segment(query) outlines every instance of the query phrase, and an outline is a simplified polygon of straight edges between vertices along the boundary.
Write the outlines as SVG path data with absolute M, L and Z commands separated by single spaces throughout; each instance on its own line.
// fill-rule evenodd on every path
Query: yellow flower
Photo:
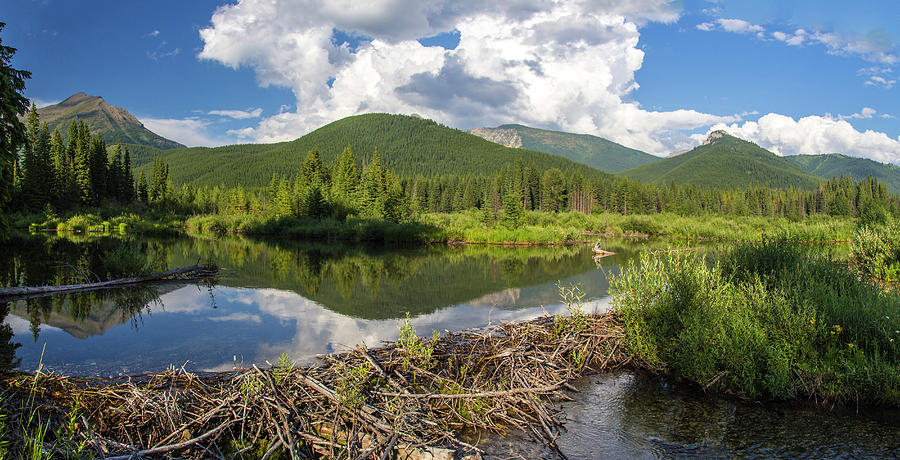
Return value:
M 849 343 L 848 346 L 849 348 L 853 348 L 855 346 L 851 343 Z

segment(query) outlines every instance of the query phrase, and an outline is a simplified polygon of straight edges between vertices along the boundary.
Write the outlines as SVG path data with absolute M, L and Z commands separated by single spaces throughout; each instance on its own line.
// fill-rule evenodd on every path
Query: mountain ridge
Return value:
M 89 128 L 92 134 L 100 134 L 108 145 L 114 143 L 119 139 L 122 143 L 149 147 L 162 150 L 186 147 L 184 145 L 161 136 L 149 130 L 133 115 L 124 108 L 109 104 L 100 96 L 92 96 L 82 92 L 78 92 L 59 103 L 36 109 L 41 121 L 46 122 L 51 132 L 57 128 L 65 135 L 72 121 L 84 121 Z
M 857 180 L 871 175 L 886 185 L 891 193 L 900 194 L 900 166 L 889 163 L 881 163 L 867 158 L 855 157 L 837 153 L 814 155 L 796 155 L 783 157 L 800 166 L 809 173 L 827 179 L 844 175 L 851 175 Z
M 706 142 L 685 153 L 664 159 L 621 172 L 620 175 L 634 179 L 659 184 L 671 182 L 712 187 L 744 188 L 752 184 L 762 185 L 766 184 L 775 188 L 787 188 L 791 187 L 809 189 L 816 187 L 823 179 L 807 172 L 798 165 L 755 144 L 727 134 L 723 131 L 717 131 L 710 134 Z
M 323 162 L 332 162 L 349 144 L 359 164 L 367 160 L 377 147 L 383 164 L 402 178 L 411 178 L 420 174 L 428 178 L 452 174 L 480 176 L 492 174 L 504 165 L 513 163 L 517 158 L 526 166 L 533 163 L 540 172 L 553 167 L 563 170 L 579 171 L 586 176 L 609 176 L 609 174 L 557 155 L 525 149 L 513 149 L 491 142 L 469 133 L 442 125 L 432 120 L 406 115 L 375 113 L 346 117 L 323 126 L 295 140 L 273 144 L 248 144 L 209 148 L 190 148 L 162 151 L 163 159 L 170 165 L 170 178 L 175 185 L 190 183 L 195 185 L 262 186 L 268 184 L 274 173 L 284 178 L 296 174 L 309 151 L 314 148 L 318 150 Z M 204 155 L 199 162 L 197 155 Z
M 528 127 L 520 124 L 506 124 L 493 128 L 474 128 L 468 132 L 493 142 L 512 148 L 521 148 L 539 151 L 556 155 L 584 164 L 609 173 L 615 173 L 653 162 L 660 158 L 642 151 L 630 148 L 601 137 L 585 134 L 579 134 Z

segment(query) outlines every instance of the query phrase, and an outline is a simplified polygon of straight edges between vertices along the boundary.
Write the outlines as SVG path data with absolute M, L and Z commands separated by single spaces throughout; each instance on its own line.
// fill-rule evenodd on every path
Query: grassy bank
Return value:
M 285 217 L 263 217 L 248 215 L 205 215 L 191 217 L 185 222 L 186 226 L 196 231 L 227 232 L 262 235 L 279 235 L 295 237 L 337 239 L 359 241 L 420 242 L 461 242 L 491 244 L 556 244 L 591 240 L 595 234 L 621 235 L 662 236 L 695 239 L 754 240 L 775 237 L 791 241 L 823 241 L 850 240 L 856 228 L 855 219 L 818 216 L 798 221 L 757 217 L 721 216 L 634 215 L 602 214 L 525 212 L 514 225 L 505 224 L 487 219 L 482 211 L 474 211 L 446 214 L 424 214 L 405 224 L 378 220 L 350 218 L 346 220 Z
M 30 231 L 42 231 L 49 230 L 106 233 L 136 233 L 158 235 L 176 234 L 181 232 L 184 225 L 183 218 L 173 215 L 156 214 L 140 215 L 122 210 L 102 210 L 97 212 L 71 213 L 61 215 L 31 214 L 19 214 L 12 216 L 11 225 L 15 228 L 26 229 Z
M 856 227 L 855 219 L 827 216 L 816 216 L 796 221 L 780 218 L 732 216 L 681 216 L 670 214 L 638 215 L 601 214 L 525 212 L 512 230 L 499 223 L 483 224 L 479 211 L 453 214 L 427 214 L 420 217 L 421 221 L 444 230 L 450 239 L 478 243 L 554 243 L 587 240 L 591 237 L 585 234 L 632 235 L 661 236 L 695 239 L 754 240 L 772 237 L 793 241 L 823 241 L 850 240 Z
M 845 265 L 797 245 L 774 242 L 742 244 L 715 263 L 690 254 L 646 255 L 630 263 L 624 273 L 610 277 L 613 305 L 627 328 L 629 349 L 644 367 L 695 383 L 702 387 L 753 398 L 777 398 L 808 397 L 818 400 L 855 400 L 868 403 L 900 405 L 900 296 L 877 286 L 869 277 L 860 278 Z

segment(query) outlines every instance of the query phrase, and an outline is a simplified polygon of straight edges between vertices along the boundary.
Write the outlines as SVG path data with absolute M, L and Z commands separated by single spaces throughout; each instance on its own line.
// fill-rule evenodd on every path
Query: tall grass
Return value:
M 524 213 L 517 228 L 511 231 L 498 223 L 484 222 L 476 212 L 469 212 L 449 214 L 425 214 L 419 217 L 421 221 L 443 229 L 451 239 L 483 243 L 559 243 L 591 239 L 585 233 L 596 234 L 664 236 L 693 239 L 756 240 L 776 238 L 792 241 L 821 241 L 850 240 L 856 227 L 854 219 L 825 216 L 815 216 L 796 221 L 782 218 L 735 216 L 682 216 L 671 214 L 637 215 L 599 214 L 588 215 L 576 212 L 552 213 L 530 211 Z
M 629 348 L 635 357 L 649 369 L 670 374 L 705 387 L 756 398 L 786 398 L 803 395 L 835 399 L 855 399 L 873 403 L 900 404 L 900 296 L 881 290 L 868 279 L 860 279 L 845 266 L 800 246 L 781 242 L 744 243 L 714 262 L 691 254 L 643 255 L 620 274 L 609 277 L 614 308 L 626 324 Z

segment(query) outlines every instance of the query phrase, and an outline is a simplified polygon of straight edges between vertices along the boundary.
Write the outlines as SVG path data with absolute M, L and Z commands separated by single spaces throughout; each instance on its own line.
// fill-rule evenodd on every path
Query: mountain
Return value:
M 744 188 L 751 184 L 767 184 L 774 188 L 814 188 L 822 179 L 807 172 L 797 164 L 764 149 L 755 144 L 729 135 L 723 131 L 714 131 L 703 144 L 685 153 L 621 172 L 621 175 L 646 182 L 661 184 L 673 181 L 679 184 L 692 184 L 710 187 L 721 187 Z
M 801 155 L 784 157 L 797 164 L 810 173 L 827 179 L 849 174 L 857 181 L 871 175 L 886 185 L 891 193 L 900 195 L 900 166 L 887 163 L 880 163 L 869 159 L 853 157 L 840 154 L 824 154 L 820 155 Z
M 190 182 L 195 185 L 258 186 L 268 185 L 274 173 L 285 177 L 295 175 L 311 148 L 318 149 L 323 162 L 330 163 L 349 145 L 353 151 L 359 164 L 369 159 L 377 147 L 384 165 L 405 179 L 419 174 L 430 177 L 452 174 L 481 176 L 490 175 L 519 158 L 525 166 L 532 162 L 539 171 L 555 167 L 565 170 L 580 171 L 587 177 L 609 176 L 603 172 L 558 156 L 536 151 L 505 147 L 468 133 L 441 125 L 433 121 L 413 116 L 385 114 L 364 114 L 345 118 L 326 125 L 293 141 L 271 144 L 237 145 L 213 148 L 193 148 L 163 151 L 163 158 L 169 166 L 170 179 L 175 186 Z
M 499 144 L 514 148 L 522 148 L 554 154 L 611 173 L 615 173 L 656 161 L 660 158 L 638 150 L 632 149 L 600 137 L 539 129 L 516 124 L 508 124 L 493 128 L 474 128 L 470 133 Z
M 167 149 L 182 148 L 186 146 L 160 136 L 147 129 L 139 120 L 125 109 L 108 104 L 102 97 L 88 95 L 83 92 L 78 92 L 60 103 L 38 109 L 38 113 L 42 122 L 46 122 L 51 132 L 58 126 L 64 137 L 72 121 L 83 120 L 90 129 L 92 134 L 100 133 L 106 143 L 111 144 L 120 139 L 122 143 L 158 149 Z M 136 148 L 142 152 L 148 149 Z

